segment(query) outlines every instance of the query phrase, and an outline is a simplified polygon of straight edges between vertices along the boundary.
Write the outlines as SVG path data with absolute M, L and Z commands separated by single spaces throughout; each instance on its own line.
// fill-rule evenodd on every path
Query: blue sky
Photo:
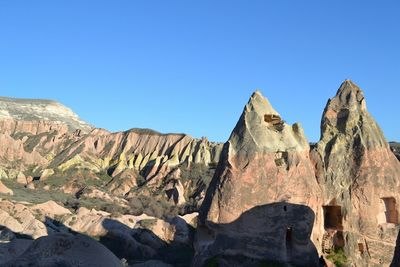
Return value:
M 341 0 L 329 1 L 245 0 L 159 1 L 145 0 L 141 1 L 39 0 L 34 1 L 0 0 L 0 95 L 18 97 L 55 99 L 70 107 L 84 119 L 97 126 L 115 131 L 138 127 L 152 128 L 162 132 L 184 132 L 197 137 L 206 136 L 215 141 L 224 141 L 228 138 L 252 92 L 259 88 L 288 123 L 301 122 L 310 141 L 319 140 L 321 115 L 328 98 L 333 96 L 342 81 L 348 78 L 357 83 L 365 92 L 369 109 L 384 131 L 388 140 L 400 140 L 400 124 L 398 118 L 398 104 L 400 100 L 400 7 L 399 1 L 355 1 Z

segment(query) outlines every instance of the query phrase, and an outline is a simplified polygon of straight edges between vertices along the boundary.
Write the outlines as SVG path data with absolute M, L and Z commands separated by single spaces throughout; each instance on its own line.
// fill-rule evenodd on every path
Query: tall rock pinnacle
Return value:
M 366 147 L 370 148 L 375 147 L 386 147 L 387 143 L 380 128 L 367 110 L 366 102 L 363 91 L 359 87 L 347 79 L 340 87 L 335 97 L 329 100 L 324 112 L 322 120 L 322 143 L 334 136 L 342 137 L 352 133 L 357 134 L 363 133 L 364 139 L 362 141 Z
M 354 264 L 362 266 L 388 266 L 392 259 L 398 230 L 399 215 L 397 210 L 400 199 L 400 163 L 391 151 L 382 131 L 367 109 L 363 91 L 351 81 L 346 80 L 340 87 L 335 97 L 329 100 L 322 117 L 321 134 L 321 139 L 311 153 L 316 167 L 316 174 L 323 191 L 323 200 L 325 240 L 332 239 L 336 248 L 343 248 Z M 320 244 L 323 250 L 324 244 Z
M 275 260 L 309 266 L 315 266 L 317 259 L 316 250 L 310 239 L 312 229 L 315 222 L 319 220 L 321 215 L 316 206 L 320 197 L 320 191 L 314 175 L 314 170 L 309 157 L 309 145 L 299 124 L 289 125 L 285 123 L 269 102 L 258 90 L 251 97 L 229 139 L 224 147 L 219 165 L 208 190 L 200 212 L 199 227 L 196 249 L 195 266 L 201 266 L 207 258 L 219 255 L 223 258 L 233 251 L 237 254 L 253 259 Z M 301 249 L 297 249 L 300 244 L 303 244 Z

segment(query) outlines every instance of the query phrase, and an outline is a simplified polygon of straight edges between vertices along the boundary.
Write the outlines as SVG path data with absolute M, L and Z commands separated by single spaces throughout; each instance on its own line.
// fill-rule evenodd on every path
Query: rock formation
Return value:
M 321 139 L 311 153 L 315 163 L 317 178 L 323 192 L 323 201 L 321 205 L 324 212 L 324 242 L 320 243 L 321 249 L 343 248 L 350 261 L 359 266 L 388 266 L 392 260 L 399 226 L 398 204 L 400 200 L 400 164 L 392 152 L 381 130 L 368 111 L 363 93 L 358 86 L 347 80 L 340 87 L 335 97 L 328 101 L 322 118 Z
M 0 194 L 6 194 L 13 195 L 13 191 L 6 186 L 0 181 Z
M 87 179 L 94 180 L 99 189 L 118 196 L 130 196 L 137 194 L 131 192 L 144 185 L 166 199 L 170 198 L 167 192 L 172 188 L 167 184 L 172 180 L 164 181 L 170 173 L 182 169 L 190 169 L 194 165 L 200 165 L 212 168 L 218 161 L 222 148 L 222 144 L 209 142 L 206 138 L 196 139 L 184 134 L 162 134 L 148 129 L 133 129 L 123 132 L 111 133 L 103 129 L 96 129 L 79 119 L 79 117 L 69 109 L 54 101 L 0 98 L 0 176 L 11 179 L 15 179 L 21 184 L 33 189 L 37 187 L 58 190 L 63 188 L 50 188 L 50 184 L 54 184 L 54 178 L 67 178 L 64 185 L 64 191 L 75 194 L 87 188 Z M 190 183 L 183 183 L 179 180 L 188 178 L 174 175 L 174 183 L 179 186 L 179 198 L 178 205 L 185 205 L 186 201 L 194 199 L 201 202 L 205 189 L 195 196 L 185 193 L 193 191 Z
M 0 200 L 0 266 L 38 266 L 44 264 L 53 264 L 62 258 L 61 262 L 68 261 L 64 257 L 56 258 L 65 254 L 56 254 L 58 244 L 78 242 L 78 248 L 84 235 L 94 237 L 121 259 L 125 259 L 129 262 L 145 262 L 156 259 L 164 260 L 176 266 L 184 266 L 191 260 L 185 258 L 185 253 L 191 252 L 192 236 L 190 226 L 198 214 L 190 214 L 168 218 L 164 220 L 143 214 L 139 216 L 127 215 L 114 215 L 103 211 L 82 207 L 75 211 L 68 210 L 54 201 L 50 201 L 33 205 L 14 201 Z M 78 250 L 74 249 L 66 254 L 76 253 L 76 260 L 88 259 L 92 251 L 86 246 Z M 54 239 L 58 240 L 53 250 L 54 253 L 49 252 L 50 246 L 43 246 L 46 242 L 53 243 Z M 83 261 L 84 266 L 96 266 L 95 261 L 91 262 Z M 39 257 L 29 258 L 33 253 L 47 253 Z M 78 261 L 69 263 L 65 266 L 80 266 Z M 80 234 L 75 238 L 69 235 L 58 235 L 62 233 Z M 175 256 L 165 255 L 165 251 L 174 252 Z M 93 239 L 92 244 L 102 250 Z M 67 250 L 73 249 L 69 246 L 63 248 Z M 174 251 L 183 252 L 182 256 Z M 11 255 L 8 251 L 12 251 Z
M 341 254 L 347 256 L 346 262 L 359 266 L 389 266 L 393 259 L 399 230 L 400 164 L 393 153 L 397 151 L 393 143 L 392 152 L 380 128 L 367 110 L 363 93 L 352 81 L 344 81 L 336 95 L 328 103 L 322 118 L 321 139 L 310 151 L 305 138 L 299 125 L 287 126 L 280 116 L 258 92 L 253 94 L 229 140 L 224 146 L 220 162 L 200 211 L 194 266 L 201 266 L 205 263 L 216 262 L 221 266 L 236 264 L 240 266 L 252 266 L 259 261 L 275 261 L 303 266 L 316 266 L 315 250 L 328 257 Z M 296 236 L 299 231 L 304 235 Z
M 0 97 L 0 132 L 10 134 L 18 132 L 30 133 L 35 135 L 53 130 L 58 130 L 59 132 L 80 130 L 84 132 L 90 131 L 93 127 L 87 123 L 83 121 L 70 109 L 55 101 L 48 100 L 28 99 L 23 99 Z
M 133 266 L 187 266 L 191 261 L 194 266 L 266 266 L 278 264 L 312 267 L 319 265 L 319 255 L 336 262 L 340 257 L 342 265 L 357 266 L 398 266 L 400 259 L 400 219 L 398 210 L 400 198 L 400 146 L 396 143 L 388 144 L 380 128 L 367 110 L 363 92 L 352 81 L 344 81 L 334 98 L 329 100 L 322 117 L 321 140 L 310 147 L 299 124 L 288 125 L 260 92 L 255 92 L 251 97 L 229 139 L 224 145 L 210 142 L 206 138 L 196 139 L 184 134 L 163 134 L 147 129 L 133 129 L 123 132 L 111 133 L 103 129 L 97 129 L 79 119 L 71 110 L 53 101 L 0 98 L 0 266 L 52 265 L 119 266 L 129 264 Z M 82 235 L 96 237 L 104 247 Z M 196 240 L 193 244 L 193 228 L 197 228 Z M 79 261 L 70 261 L 73 256 L 79 257 Z M 193 257 L 192 243 L 196 251 Z
M 299 124 L 287 125 L 258 90 L 252 96 L 223 150 L 219 164 L 200 211 L 194 266 L 202 266 L 209 258 L 216 258 L 221 266 L 230 266 L 223 261 L 232 255 L 244 257 L 250 260 L 287 262 L 303 266 L 316 266 L 318 262 L 317 252 L 310 238 L 315 240 L 319 237 L 316 232 L 311 236 L 313 225 L 320 223 L 321 213 L 318 205 L 321 200 L 321 193 L 317 183 L 309 156 L 310 147 Z
M 74 235 L 63 233 L 59 233 L 50 236 L 42 237 L 36 240 L 21 254 L 16 258 L 3 264 L 0 264 L 1 267 L 13 266 L 17 267 L 21 266 L 41 266 L 45 267 L 60 266 L 74 267 L 79 266 L 108 267 L 112 266 L 119 267 L 123 266 L 119 259 L 105 247 L 93 239 L 83 235 Z

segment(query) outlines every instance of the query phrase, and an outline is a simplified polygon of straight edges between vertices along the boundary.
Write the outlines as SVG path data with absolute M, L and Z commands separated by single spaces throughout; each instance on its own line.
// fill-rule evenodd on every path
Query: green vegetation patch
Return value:
M 348 260 L 343 249 L 341 248 L 339 249 L 335 249 L 331 254 L 327 256 L 327 260 L 328 259 L 334 263 L 338 267 L 343 267 L 347 266 L 348 262 Z

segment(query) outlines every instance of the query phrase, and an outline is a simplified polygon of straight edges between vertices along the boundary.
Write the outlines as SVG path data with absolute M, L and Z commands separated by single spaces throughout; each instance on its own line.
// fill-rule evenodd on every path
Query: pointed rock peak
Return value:
M 363 94 L 362 90 L 352 81 L 348 79 L 341 84 L 341 85 L 337 93 L 337 95 L 347 94 L 351 94 L 351 93 L 355 94 L 359 94 L 359 93 Z
M 337 136 L 345 136 L 346 142 L 353 142 L 355 138 L 362 136 L 362 141 L 364 146 L 370 148 L 381 147 L 387 147 L 385 138 L 380 128 L 367 109 L 366 102 L 363 91 L 355 84 L 347 79 L 340 87 L 335 97 L 329 100 L 323 114 L 321 128 L 322 129 L 321 142 L 324 146 L 333 140 L 336 140 Z
M 301 150 L 308 149 L 308 143 L 305 137 L 302 129 L 300 125 L 296 124 L 292 126 L 286 124 L 277 111 L 273 108 L 268 99 L 264 97 L 260 91 L 257 91 L 252 94 L 249 101 L 245 107 L 244 111 L 231 135 L 229 141 L 233 150 L 238 151 L 245 145 L 248 153 L 264 151 L 285 151 L 289 149 L 296 150 Z
M 364 94 L 362 90 L 354 83 L 350 80 L 345 80 L 341 85 L 336 95 L 332 100 L 337 105 L 341 107 L 342 108 L 350 108 L 356 106 L 361 106 L 365 109 L 365 103 Z
M 263 116 L 266 114 L 274 115 L 278 115 L 279 117 L 279 113 L 273 108 L 271 104 L 266 97 L 265 98 L 261 92 L 262 91 L 256 90 L 252 95 L 246 107 L 246 111 L 248 112 L 250 111 L 255 112 Z

